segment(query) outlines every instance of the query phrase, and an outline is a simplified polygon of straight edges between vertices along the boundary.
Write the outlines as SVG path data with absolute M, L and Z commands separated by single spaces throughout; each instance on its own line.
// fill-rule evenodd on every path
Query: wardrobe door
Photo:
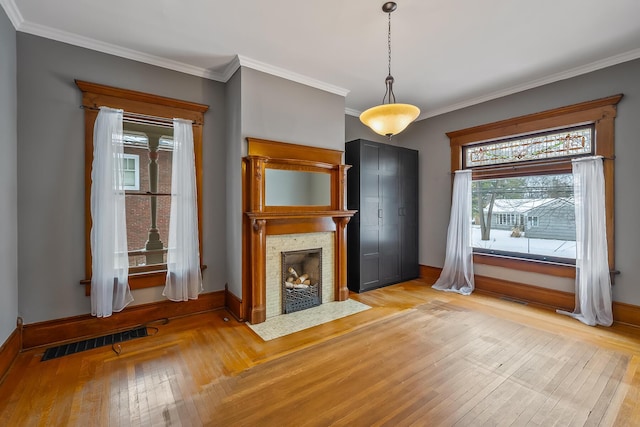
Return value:
M 380 210 L 379 214 L 380 230 L 379 238 L 380 252 L 380 277 L 381 285 L 395 283 L 401 280 L 400 249 L 401 238 L 400 209 L 400 184 L 399 165 L 400 159 L 397 147 L 388 145 L 380 145 L 380 167 L 379 171 L 380 183 Z
M 419 240 L 418 242 L 419 230 L 418 226 L 419 220 L 418 214 L 419 192 L 418 152 L 413 150 L 405 149 L 401 149 L 400 154 L 400 179 L 401 205 L 400 209 L 401 219 L 401 245 L 400 252 L 402 280 L 407 280 L 419 277 L 419 260 L 418 256 Z
M 380 270 L 381 256 L 380 238 L 381 232 L 381 196 L 380 157 L 380 147 L 376 144 L 365 142 L 360 145 L 360 258 L 359 262 L 360 274 L 360 289 L 364 290 L 378 287 L 382 285 Z

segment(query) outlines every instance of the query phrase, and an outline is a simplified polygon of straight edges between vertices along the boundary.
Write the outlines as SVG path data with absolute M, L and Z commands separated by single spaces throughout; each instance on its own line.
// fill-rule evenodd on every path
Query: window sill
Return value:
M 159 270 L 151 272 L 142 272 L 129 274 L 129 285 L 131 290 L 143 289 L 146 288 L 164 286 L 166 278 L 167 270 Z M 85 279 L 80 281 L 80 284 L 85 286 L 85 295 L 89 296 L 91 292 L 91 279 Z M 208 267 L 205 265 L 201 265 L 201 271 L 203 271 Z
M 574 265 L 555 263 L 536 260 L 531 260 L 490 254 L 478 253 L 473 253 L 473 259 L 474 263 L 496 266 L 516 270 L 521 270 L 560 277 L 571 278 L 575 278 L 576 269 Z

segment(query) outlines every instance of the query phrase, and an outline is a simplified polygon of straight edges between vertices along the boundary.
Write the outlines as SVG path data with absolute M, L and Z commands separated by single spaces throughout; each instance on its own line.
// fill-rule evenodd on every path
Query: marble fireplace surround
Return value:
M 335 301 L 334 270 L 334 237 L 332 232 L 321 232 L 319 233 L 310 233 L 279 235 L 267 235 L 266 240 L 267 247 L 266 254 L 266 319 L 283 314 L 282 304 L 283 292 L 283 283 L 286 279 L 282 273 L 282 252 L 321 249 L 320 275 L 321 279 L 321 303 Z M 298 271 L 299 275 L 303 273 Z
M 242 310 L 247 320 L 253 324 L 265 322 L 267 315 L 267 261 L 268 253 L 267 236 L 302 235 L 312 233 L 331 233 L 333 242 L 333 262 L 328 263 L 333 284 L 333 301 L 343 301 L 348 299 L 346 264 L 346 228 L 347 224 L 356 211 L 347 210 L 345 196 L 346 172 L 349 166 L 342 163 L 342 151 L 319 148 L 251 138 L 247 138 L 248 146 L 247 155 L 243 160 L 243 287 Z M 325 206 L 265 206 L 265 172 L 266 168 L 298 171 L 326 173 L 330 175 L 331 191 L 330 204 Z

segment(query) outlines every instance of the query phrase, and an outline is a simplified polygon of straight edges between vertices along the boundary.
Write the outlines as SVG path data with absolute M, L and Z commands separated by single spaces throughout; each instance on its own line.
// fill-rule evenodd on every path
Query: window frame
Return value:
M 446 133 L 450 140 L 451 156 L 451 173 L 464 168 L 463 147 L 480 144 L 508 138 L 515 138 L 527 135 L 586 125 L 594 125 L 593 153 L 604 157 L 606 220 L 608 251 L 608 260 L 610 271 L 615 273 L 614 230 L 614 129 L 617 105 L 624 95 L 619 94 L 612 96 L 535 113 Z M 515 174 L 524 175 L 562 173 L 571 173 L 571 160 L 566 158 L 553 160 L 524 162 L 520 164 L 498 165 L 494 167 L 480 167 L 472 168 L 472 179 L 484 179 L 509 177 Z M 575 277 L 575 266 L 516 257 L 479 253 L 474 253 L 474 262 L 507 268 L 525 270 L 562 277 Z
M 84 110 L 85 130 L 85 252 L 85 279 L 79 282 L 85 286 L 85 294 L 90 295 L 90 289 L 92 270 L 92 259 L 90 237 L 92 224 L 90 204 L 91 194 L 91 171 L 93 160 L 93 130 L 100 106 L 106 106 L 117 109 L 122 109 L 126 118 L 148 124 L 161 124 L 166 125 L 173 122 L 173 118 L 180 118 L 192 121 L 195 157 L 197 209 L 198 215 L 199 251 L 202 255 L 202 142 L 204 119 L 204 113 L 210 108 L 206 105 L 124 89 L 117 88 L 79 80 L 74 81 L 82 93 L 82 106 Z M 166 270 L 144 271 L 129 274 L 129 284 L 131 289 L 138 289 L 165 285 Z M 202 269 L 207 268 L 201 264 Z

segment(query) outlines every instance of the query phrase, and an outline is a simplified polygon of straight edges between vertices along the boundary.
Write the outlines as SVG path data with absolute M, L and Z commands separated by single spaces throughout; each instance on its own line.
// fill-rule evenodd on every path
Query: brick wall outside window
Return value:
M 151 196 L 142 196 L 128 195 L 126 199 L 127 229 L 128 248 L 130 251 L 144 249 L 149 229 L 151 225 L 151 211 L 150 204 Z M 171 193 L 171 173 L 172 155 L 171 151 L 160 150 L 158 160 L 158 193 Z M 157 196 L 157 224 L 161 240 L 166 248 L 168 243 L 168 238 L 170 207 L 170 196 Z M 149 172 L 148 167 L 149 161 L 148 150 L 144 148 L 125 146 L 124 153 L 139 155 L 140 177 L 140 192 L 149 191 Z

